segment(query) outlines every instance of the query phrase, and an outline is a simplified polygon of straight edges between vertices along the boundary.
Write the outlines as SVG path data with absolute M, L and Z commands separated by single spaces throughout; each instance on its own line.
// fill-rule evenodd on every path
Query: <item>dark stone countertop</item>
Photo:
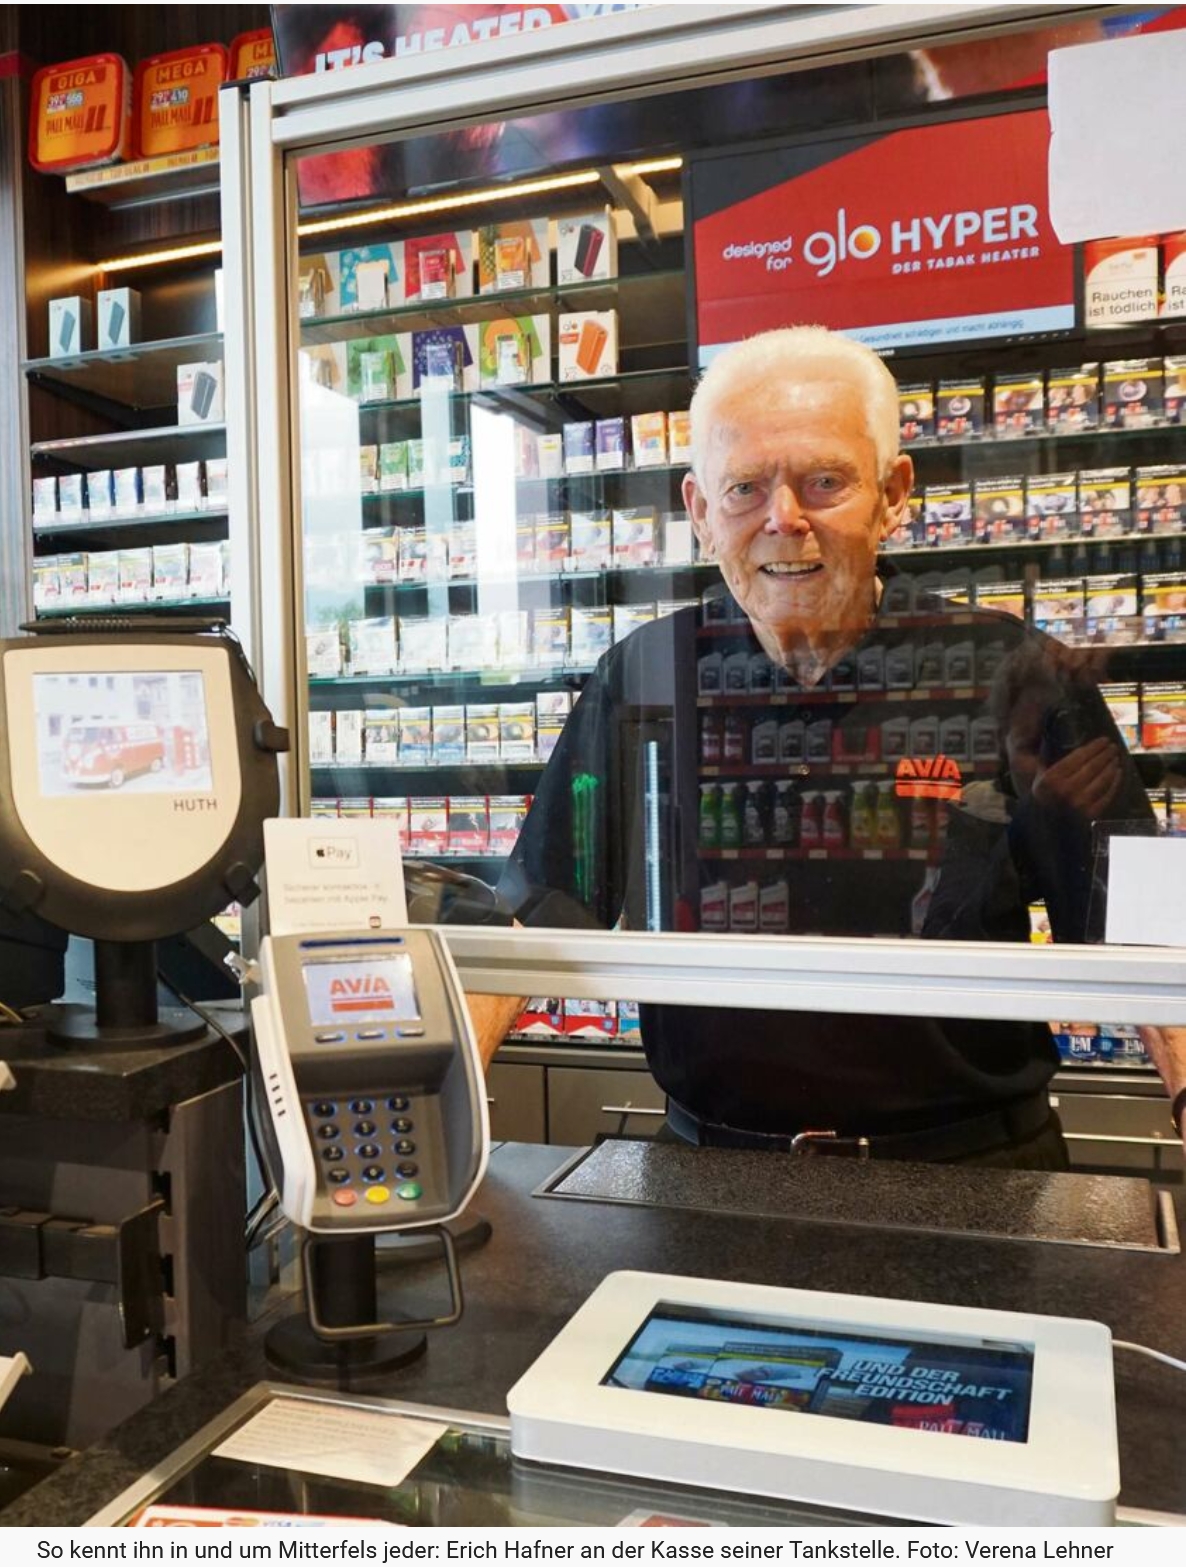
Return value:
M 879 1200 L 876 1181 L 859 1172 L 867 1203 L 861 1225 L 697 1209 L 535 1198 L 531 1196 L 574 1152 L 547 1146 L 505 1145 L 496 1149 L 475 1207 L 494 1223 L 494 1237 L 484 1249 L 462 1257 L 467 1309 L 460 1325 L 432 1335 L 427 1356 L 369 1391 L 405 1401 L 504 1414 L 506 1392 L 608 1271 L 636 1269 L 1098 1319 L 1117 1335 L 1186 1359 L 1186 1261 L 1177 1255 L 876 1226 L 876 1203 L 883 1199 L 892 1224 L 896 1187 L 892 1182 Z M 237 1349 L 174 1388 L 0 1514 L 0 1525 L 80 1525 L 259 1380 L 283 1381 L 266 1366 L 259 1327 Z M 1115 1356 L 1123 1506 L 1186 1514 L 1186 1410 L 1180 1373 L 1121 1351 Z M 408 1275 L 400 1301 L 409 1311 L 443 1305 L 443 1282 L 419 1269 Z M 383 1306 L 397 1271 L 383 1267 Z M 695 1156 L 710 1168 L 717 1154 L 705 1149 Z

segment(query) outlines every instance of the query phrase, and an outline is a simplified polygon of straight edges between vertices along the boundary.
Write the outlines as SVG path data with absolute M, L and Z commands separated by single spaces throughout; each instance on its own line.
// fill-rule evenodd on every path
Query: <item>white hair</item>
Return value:
M 763 332 L 726 348 L 714 357 L 695 390 L 690 409 L 692 468 L 698 479 L 705 477 L 703 464 L 718 402 L 735 392 L 750 393 L 767 377 L 790 381 L 798 376 L 828 373 L 855 385 L 865 403 L 868 431 L 873 441 L 880 475 L 885 477 L 899 452 L 899 417 L 897 384 L 878 354 L 865 345 L 819 325 L 802 325 Z

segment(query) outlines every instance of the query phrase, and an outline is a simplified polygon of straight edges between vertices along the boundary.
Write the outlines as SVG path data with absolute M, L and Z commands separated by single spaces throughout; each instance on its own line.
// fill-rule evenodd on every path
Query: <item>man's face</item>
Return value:
M 719 400 L 699 479 L 687 476 L 683 496 L 704 553 L 718 561 L 723 577 L 762 640 L 784 647 L 801 640 L 813 645 L 850 632 L 857 639 L 871 614 L 877 549 L 901 522 L 909 500 L 913 469 L 909 457 L 897 457 L 887 478 L 881 476 L 860 390 L 834 372 L 823 371 L 787 384 L 764 382 Z

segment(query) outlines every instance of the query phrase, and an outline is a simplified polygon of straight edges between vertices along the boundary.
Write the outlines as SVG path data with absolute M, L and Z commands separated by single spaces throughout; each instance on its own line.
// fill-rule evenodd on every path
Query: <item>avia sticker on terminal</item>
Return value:
M 1047 213 L 1048 122 L 1044 111 L 1034 110 L 799 146 L 697 157 L 690 170 L 699 359 L 702 366 L 725 345 L 761 331 L 798 322 L 816 322 L 847 333 L 879 349 L 1065 330 L 1074 325 L 1073 252 L 1056 240 Z

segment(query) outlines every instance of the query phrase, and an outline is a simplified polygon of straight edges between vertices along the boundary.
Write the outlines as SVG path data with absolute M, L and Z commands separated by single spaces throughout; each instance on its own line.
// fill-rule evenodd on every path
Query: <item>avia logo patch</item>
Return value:
M 384 1010 L 394 1010 L 394 998 L 388 982 L 382 976 L 366 976 L 354 978 L 336 978 L 330 984 L 330 1006 L 335 1015 L 357 1012 L 375 1013 Z
M 901 798 L 932 798 L 950 800 L 958 799 L 962 791 L 962 775 L 956 761 L 940 754 L 933 757 L 904 757 L 898 763 L 896 773 L 896 795 Z

